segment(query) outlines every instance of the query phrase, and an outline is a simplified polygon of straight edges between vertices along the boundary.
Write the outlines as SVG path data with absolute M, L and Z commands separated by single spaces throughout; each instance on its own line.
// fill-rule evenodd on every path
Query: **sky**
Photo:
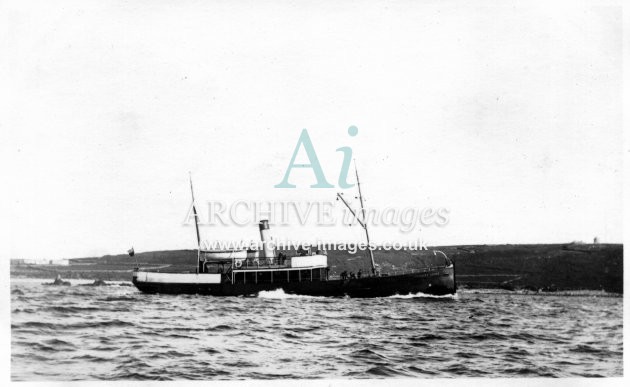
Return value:
M 360 173 L 366 205 L 372 208 L 448 208 L 449 224 L 422 228 L 422 235 L 429 245 L 591 242 L 595 236 L 602 242 L 622 242 L 622 9 L 613 3 L 582 2 L 577 5 L 512 2 L 343 1 L 211 1 L 83 1 L 56 2 L 8 1 L 5 6 L 4 71 L 7 101 L 0 123 L 0 142 L 4 181 L 2 211 L 7 243 L 1 258 L 62 258 L 124 253 L 131 245 L 138 251 L 196 248 L 194 229 L 183 223 L 190 205 L 189 171 L 194 179 L 196 201 L 202 212 L 213 201 L 332 201 L 338 191 L 352 197 L 357 191 L 336 187 L 343 157 L 337 148 L 350 147 Z M 312 189 L 313 173 L 306 169 L 292 171 L 293 190 L 273 187 L 282 180 L 302 130 L 307 129 L 324 173 L 334 188 Z M 278 238 L 362 239 L 359 227 L 320 227 L 313 223 L 271 229 Z M 202 227 L 203 239 L 257 239 L 257 226 L 243 227 Z M 376 242 L 410 239 L 395 228 L 373 226 L 370 231 Z M 352 124 L 358 128 L 357 136 L 347 134 Z

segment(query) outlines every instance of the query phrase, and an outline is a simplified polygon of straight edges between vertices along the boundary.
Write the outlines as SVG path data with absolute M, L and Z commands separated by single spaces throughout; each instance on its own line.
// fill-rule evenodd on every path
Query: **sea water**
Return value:
M 84 286 L 75 280 L 72 286 L 44 286 L 41 280 L 12 279 L 11 286 L 11 374 L 15 381 L 65 380 L 136 380 L 321 378 L 456 377 L 531 377 L 622 376 L 622 298 L 587 292 L 576 295 L 522 294 L 508 292 L 460 291 L 455 296 L 439 297 L 408 295 L 370 299 L 330 298 L 286 295 L 280 290 L 243 297 L 221 297 L 189 295 L 147 295 L 124 282 L 104 287 Z

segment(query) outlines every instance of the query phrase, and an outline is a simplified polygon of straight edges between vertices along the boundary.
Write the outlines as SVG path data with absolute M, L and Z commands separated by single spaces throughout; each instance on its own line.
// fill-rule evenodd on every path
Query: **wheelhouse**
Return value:
M 200 254 L 199 273 L 220 274 L 223 282 L 230 282 L 234 284 L 253 283 L 280 283 L 329 280 L 329 270 L 326 253 L 320 250 L 313 252 L 310 247 L 298 250 L 298 256 L 288 257 L 282 253 L 272 257 L 260 257 L 258 251 L 249 251 L 246 258 L 235 257 L 227 258 L 205 258 L 204 253 Z

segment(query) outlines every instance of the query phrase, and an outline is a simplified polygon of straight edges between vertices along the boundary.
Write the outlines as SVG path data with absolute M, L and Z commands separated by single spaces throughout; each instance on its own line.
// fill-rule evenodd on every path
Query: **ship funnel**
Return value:
M 275 251 L 269 243 L 272 243 L 270 233 L 268 220 L 261 220 L 259 224 L 260 235 L 263 246 L 263 253 L 265 258 L 269 259 L 273 259 L 275 256 Z

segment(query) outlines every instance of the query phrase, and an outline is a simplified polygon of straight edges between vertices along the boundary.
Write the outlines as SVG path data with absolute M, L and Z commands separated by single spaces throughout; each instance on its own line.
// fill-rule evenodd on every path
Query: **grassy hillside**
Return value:
M 512 245 L 490 246 L 461 246 L 445 249 L 456 265 L 458 278 L 458 282 L 473 287 L 487 287 L 492 284 L 507 288 L 524 288 L 553 290 L 574 289 L 604 290 L 612 292 L 623 293 L 623 246 L 618 244 L 609 244 L 587 245 L 571 244 L 567 245 Z
M 458 286 L 484 288 L 566 290 L 587 289 L 623 293 L 623 246 L 619 244 L 557 244 L 553 245 L 478 245 L 435 247 L 447 254 L 455 263 Z M 80 278 L 114 280 L 130 280 L 132 268 L 137 264 L 143 267 L 165 268 L 184 271 L 194 270 L 197 253 L 195 249 L 138 253 L 134 258 L 127 255 L 108 255 L 98 258 L 72 259 L 70 266 L 11 266 L 11 275 L 44 278 L 51 278 L 59 274 L 66 278 Z M 384 272 L 388 272 L 443 263 L 443 259 L 429 251 L 392 251 L 376 250 L 375 259 L 382 267 Z M 337 274 L 345 270 L 357 272 L 360 268 L 367 274 L 370 270 L 369 259 L 364 251 L 352 254 L 346 251 L 332 250 L 327 252 L 332 275 Z

